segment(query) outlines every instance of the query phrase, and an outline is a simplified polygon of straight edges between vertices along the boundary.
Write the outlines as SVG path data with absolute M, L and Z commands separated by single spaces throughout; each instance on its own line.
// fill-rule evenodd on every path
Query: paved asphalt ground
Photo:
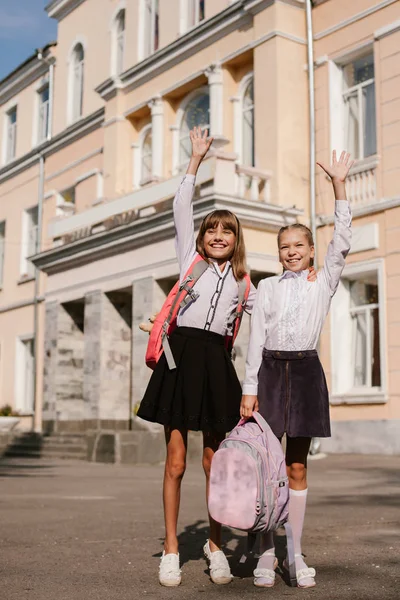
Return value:
M 163 467 L 99 465 L 82 462 L 52 462 L 40 460 L 0 460 L 0 600 L 107 600 L 223 598 L 231 599 L 295 597 L 329 600 L 400 599 L 400 458 L 395 457 L 332 456 L 309 463 L 309 509 L 307 514 L 303 548 L 309 565 L 317 568 L 317 587 L 311 590 L 291 589 L 279 575 L 274 589 L 260 590 L 252 585 L 251 571 L 255 564 L 251 560 L 242 567 L 237 563 L 245 541 L 242 534 L 225 530 L 226 549 L 235 577 L 233 584 L 215 587 L 209 580 L 202 555 L 202 547 L 207 535 L 203 476 L 197 464 L 191 464 L 185 477 L 179 528 L 183 569 L 183 585 L 174 589 L 162 588 L 156 579 L 163 534 L 160 490 Z M 277 538 L 277 547 L 282 557 L 283 538 Z

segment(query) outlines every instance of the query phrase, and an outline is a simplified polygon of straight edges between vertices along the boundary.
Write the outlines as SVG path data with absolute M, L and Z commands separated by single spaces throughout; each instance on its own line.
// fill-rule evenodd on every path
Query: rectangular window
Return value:
M 144 58 L 158 50 L 159 46 L 159 0 L 144 0 Z
M 25 211 L 24 210 L 22 224 L 22 238 L 21 261 L 21 277 L 33 277 L 35 272 L 35 268 L 32 262 L 27 258 L 37 253 L 38 231 L 38 207 L 36 206 Z
M 39 97 L 39 116 L 38 139 L 38 144 L 46 140 L 48 136 L 49 128 L 49 90 L 49 86 L 47 86 L 38 93 Z
M 332 359 L 333 397 L 351 397 L 355 401 L 368 401 L 368 397 L 383 395 L 384 391 L 384 371 L 383 367 L 384 345 L 382 326 L 384 309 L 381 270 L 379 266 L 369 266 L 363 267 L 356 264 L 347 266 L 332 305 Z
M 23 414 L 30 414 L 33 412 L 34 400 L 34 338 L 32 337 L 17 338 L 16 359 L 16 392 L 15 404 L 18 411 Z
M 347 137 L 347 149 L 355 159 L 363 159 L 376 154 L 377 149 L 376 134 L 376 111 L 375 88 L 374 57 L 372 53 L 366 56 L 357 59 L 343 67 L 343 78 L 344 84 L 343 99 L 345 111 L 345 120 L 344 124 Z
M 350 313 L 353 325 L 352 330 L 352 361 L 353 371 L 352 376 L 354 388 L 379 388 L 381 384 L 381 366 L 379 344 L 379 305 L 377 275 L 375 273 L 353 281 L 349 280 L 350 302 Z
M 188 4 L 187 11 L 188 11 L 187 20 L 187 30 L 197 25 L 204 20 L 205 16 L 205 0 L 187 0 Z
M 17 107 L 13 107 L 10 111 L 7 112 L 7 138 L 6 145 L 6 161 L 8 162 L 14 159 L 16 155 L 16 149 L 17 127 Z
M 5 221 L 4 221 L 0 223 L 0 287 L 3 285 L 4 273 L 5 248 L 5 229 L 6 225 Z

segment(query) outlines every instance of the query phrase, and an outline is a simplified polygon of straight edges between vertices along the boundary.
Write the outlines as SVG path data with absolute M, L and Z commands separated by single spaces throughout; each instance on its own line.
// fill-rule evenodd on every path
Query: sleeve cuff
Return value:
M 256 384 L 248 384 L 244 383 L 242 389 L 242 394 L 245 395 L 257 395 L 258 393 L 258 385 Z
M 194 184 L 196 179 L 196 175 L 186 174 L 183 178 L 181 183 L 187 182 L 188 183 Z

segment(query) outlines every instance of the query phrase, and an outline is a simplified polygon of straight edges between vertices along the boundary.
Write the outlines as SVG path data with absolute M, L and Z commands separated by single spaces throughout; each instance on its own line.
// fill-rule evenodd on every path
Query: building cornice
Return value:
M 81 4 L 86 0 L 52 0 L 46 5 L 45 9 L 49 17 L 57 19 L 59 21 L 61 20 L 74 10 Z
M 32 258 L 32 262 L 40 269 L 48 274 L 65 271 L 102 258 L 141 247 L 168 239 L 173 238 L 175 234 L 172 209 L 172 200 L 169 201 L 169 208 L 163 211 L 150 216 L 137 219 L 130 223 L 92 234 L 67 244 L 59 246 L 41 253 Z M 297 209 L 265 204 L 260 202 L 252 202 L 221 194 L 211 194 L 194 202 L 194 217 L 195 227 L 199 226 L 203 218 L 212 210 L 227 208 L 234 211 L 243 225 L 266 231 L 277 232 L 282 225 L 295 223 L 301 211 Z
M 32 167 L 39 159 L 42 156 L 46 157 L 58 151 L 102 126 L 104 120 L 105 108 L 101 109 L 72 125 L 51 139 L 36 147 L 32 151 L 13 161 L 0 169 L 0 184 L 23 171 Z
M 352 214 L 353 218 L 362 217 L 371 215 L 379 213 L 390 209 L 395 208 L 400 206 L 400 196 L 389 198 L 384 198 L 372 204 L 368 205 L 352 207 Z M 317 227 L 322 227 L 328 225 L 332 225 L 334 222 L 334 216 L 332 215 L 326 216 L 320 215 L 317 220 Z
M 328 28 L 315 34 L 313 39 L 317 41 L 361 20 L 377 12 L 398 1 L 399 0 L 382 0 L 376 4 L 360 12 L 355 14 L 347 19 L 343 20 Z
M 213 43 L 221 31 L 216 34 L 212 32 L 185 40 L 183 46 L 175 42 L 155 53 L 126 71 L 117 80 L 110 77 L 97 86 L 96 91 L 104 100 L 108 101 L 116 94 L 119 89 L 132 89 L 161 74 L 170 68 L 176 61 L 185 59 L 206 43 Z M 306 39 L 278 30 L 273 30 L 220 58 L 218 62 L 222 65 L 247 52 L 256 48 L 277 37 L 305 46 L 308 43 Z M 208 64 L 204 66 L 204 70 L 189 75 L 182 80 L 162 91 L 161 95 L 167 94 L 185 84 L 201 76 Z M 225 23 L 226 28 L 229 32 L 229 23 Z M 194 35 L 191 30 L 188 35 Z M 243 18 L 247 17 L 246 12 Z
M 45 55 L 46 61 L 38 59 L 39 50 L 23 63 L 20 65 L 0 82 L 0 105 L 4 104 L 23 90 L 48 72 L 49 68 L 49 63 L 56 63 L 56 58 L 49 51 L 50 48 L 56 46 L 56 41 L 45 47 L 42 51 Z

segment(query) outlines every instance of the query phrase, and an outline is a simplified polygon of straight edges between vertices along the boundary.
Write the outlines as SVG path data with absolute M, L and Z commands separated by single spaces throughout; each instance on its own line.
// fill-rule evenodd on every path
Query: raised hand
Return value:
M 192 157 L 199 159 L 203 159 L 207 153 L 213 141 L 213 138 L 208 138 L 208 132 L 206 129 L 203 133 L 200 127 L 194 127 L 190 132 L 190 137 L 192 145 Z
M 332 181 L 335 181 L 344 183 L 349 172 L 355 161 L 350 160 L 350 154 L 344 151 L 343 151 L 338 162 L 337 157 L 336 150 L 334 150 L 332 154 L 332 165 L 327 165 L 321 161 L 316 163 L 331 177 Z

